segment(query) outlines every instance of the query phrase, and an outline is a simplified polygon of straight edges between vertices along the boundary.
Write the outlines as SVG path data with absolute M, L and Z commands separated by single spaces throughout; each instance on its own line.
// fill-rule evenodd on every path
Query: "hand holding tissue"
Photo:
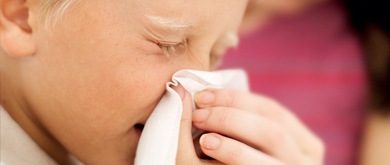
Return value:
M 170 86 L 176 86 L 180 83 L 191 95 L 192 99 L 196 92 L 211 88 L 223 88 L 240 90 L 245 91 L 249 91 L 248 87 L 247 78 L 245 72 L 241 70 L 225 70 L 210 72 L 190 70 L 180 70 L 173 75 L 172 82 L 168 82 L 166 85 L 166 92 L 156 107 L 146 123 L 139 142 L 136 154 L 135 163 L 137 165 L 153 165 L 157 164 L 164 165 L 174 165 L 176 161 L 180 124 L 183 108 L 181 98 Z M 192 133 L 194 138 L 198 137 L 203 132 L 194 128 Z M 197 109 L 193 101 L 193 103 L 193 110 Z

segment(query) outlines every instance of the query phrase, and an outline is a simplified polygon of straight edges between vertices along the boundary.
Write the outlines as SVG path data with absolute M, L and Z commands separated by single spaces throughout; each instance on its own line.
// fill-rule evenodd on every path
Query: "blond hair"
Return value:
M 56 25 L 61 19 L 64 14 L 72 7 L 79 2 L 81 1 L 79 0 L 42 0 L 41 3 L 41 8 L 40 17 L 43 23 L 45 28 L 50 28 Z

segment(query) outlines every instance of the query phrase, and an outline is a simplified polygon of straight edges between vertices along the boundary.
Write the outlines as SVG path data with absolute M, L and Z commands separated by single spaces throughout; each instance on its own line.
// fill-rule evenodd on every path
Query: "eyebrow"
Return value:
M 162 28 L 169 30 L 186 30 L 194 26 L 193 24 L 183 19 L 181 19 L 173 17 L 165 17 L 157 16 L 145 15 L 153 24 L 157 25 Z

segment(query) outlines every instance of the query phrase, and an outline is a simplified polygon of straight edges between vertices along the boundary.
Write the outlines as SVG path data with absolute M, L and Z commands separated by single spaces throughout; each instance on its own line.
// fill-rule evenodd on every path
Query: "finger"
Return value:
M 177 153 L 176 164 L 195 164 L 198 160 L 196 155 L 192 137 L 192 103 L 190 94 L 187 92 L 185 90 L 181 85 L 177 85 L 179 86 L 172 87 L 179 95 L 182 99 L 183 105 L 182 117 L 180 123 L 179 140 Z
M 228 89 L 211 89 L 199 92 L 195 95 L 195 100 L 197 107 L 201 108 L 214 107 L 231 107 L 248 111 L 262 115 L 277 120 L 281 120 L 291 116 L 292 114 L 279 104 L 275 101 L 264 96 L 254 94 L 241 91 L 234 90 Z
M 215 133 L 208 133 L 210 134 L 205 134 L 201 136 L 200 142 L 202 150 L 205 154 L 223 163 L 228 164 L 234 164 L 247 165 L 258 164 L 277 165 L 281 165 L 281 162 L 269 156 L 242 143 L 232 139 L 219 135 Z
M 249 145 L 260 149 L 266 153 L 284 162 L 288 162 L 292 164 L 302 164 L 302 162 L 296 162 L 304 159 L 298 159 L 304 156 L 292 136 L 284 129 L 280 125 L 273 121 L 259 115 L 249 112 L 233 108 L 223 107 L 215 107 L 213 108 L 196 110 L 193 114 L 194 125 L 198 128 L 207 131 L 223 134 Z
M 199 108 L 216 107 L 231 107 L 247 111 L 258 114 L 275 121 L 283 127 L 292 135 L 294 139 L 299 145 L 302 151 L 302 152 L 317 158 L 322 157 L 324 150 L 324 146 L 320 139 L 313 134 L 306 126 L 304 126 L 298 118 L 285 108 L 275 101 L 271 99 L 264 96 L 249 93 L 235 90 L 227 89 L 212 89 L 200 92 L 195 95 L 195 102 Z

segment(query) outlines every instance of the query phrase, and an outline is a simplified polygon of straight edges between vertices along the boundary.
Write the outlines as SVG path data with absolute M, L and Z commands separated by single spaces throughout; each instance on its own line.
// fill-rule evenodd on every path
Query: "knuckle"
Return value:
M 230 109 L 226 107 L 222 108 L 220 110 L 220 116 L 218 121 L 221 126 L 225 126 L 225 127 L 229 126 L 229 124 L 232 120 L 233 114 L 234 116 L 234 111 L 233 111 Z
M 190 122 L 191 123 L 192 122 L 192 118 L 186 115 L 183 115 L 180 121 L 181 124 L 185 123 L 189 123 Z
M 317 143 L 319 152 L 322 154 L 325 153 L 325 145 L 323 141 L 319 139 L 318 139 Z
M 234 107 L 232 106 L 236 105 L 237 99 L 237 93 L 231 90 L 229 90 L 229 96 L 230 98 L 228 104 L 229 107 Z
M 312 146 L 313 150 L 311 153 L 313 153 L 314 158 L 318 160 L 322 160 L 323 156 L 325 152 L 325 145 L 323 141 L 316 137 L 314 141 L 313 148 Z
M 283 118 L 283 114 L 284 115 L 280 109 L 276 108 L 271 108 L 269 112 L 270 119 L 271 118 L 277 120 L 275 121 L 279 121 Z
M 275 124 L 269 124 L 264 133 L 263 132 L 264 136 L 266 145 L 267 145 L 271 148 L 278 148 L 282 147 L 288 142 L 289 138 L 288 134 L 279 126 Z
M 287 118 L 287 114 L 284 108 L 276 101 L 271 99 L 267 99 L 266 103 L 267 105 L 267 109 L 262 110 L 264 111 L 266 116 L 277 121 L 282 121 L 286 119 Z M 261 106 L 264 107 L 264 106 L 265 105 Z
M 313 164 L 314 161 L 315 163 L 316 164 L 321 164 L 323 161 L 325 154 L 326 146 L 324 142 L 318 137 L 316 136 L 312 136 L 305 146 L 302 151 L 305 156 L 306 154 L 307 158 L 312 162 L 309 164 Z
M 238 145 L 237 143 L 235 146 L 231 148 L 232 149 L 228 151 L 227 155 L 229 158 L 230 159 L 234 161 L 234 162 L 238 162 L 233 160 L 240 160 L 242 156 L 243 152 L 243 147 Z
M 237 97 L 237 92 L 233 90 L 225 89 L 227 90 L 222 90 L 220 94 L 221 94 L 221 96 L 225 97 L 224 105 L 228 107 L 234 107 L 235 104 L 236 106 L 237 99 L 238 95 Z

